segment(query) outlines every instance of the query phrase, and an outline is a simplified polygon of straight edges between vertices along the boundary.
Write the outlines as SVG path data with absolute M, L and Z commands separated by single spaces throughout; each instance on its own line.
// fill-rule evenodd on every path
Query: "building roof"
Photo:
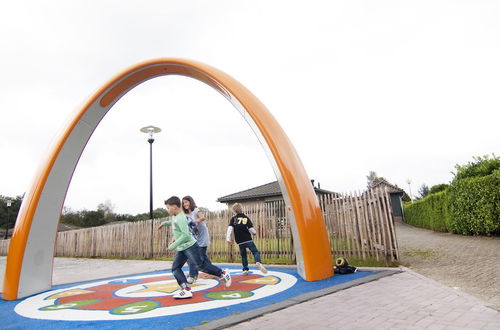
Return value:
M 392 184 L 384 180 L 383 180 L 373 185 L 372 189 L 376 188 L 377 187 L 381 187 L 386 186 L 388 189 L 389 193 L 399 193 L 403 194 L 404 192 L 404 190 L 395 185 Z
M 238 192 L 221 197 L 218 198 L 217 201 L 222 203 L 226 203 L 252 200 L 270 197 L 282 196 L 282 194 L 278 181 L 273 181 L 273 182 Z M 329 194 L 334 192 L 314 187 L 316 194 Z

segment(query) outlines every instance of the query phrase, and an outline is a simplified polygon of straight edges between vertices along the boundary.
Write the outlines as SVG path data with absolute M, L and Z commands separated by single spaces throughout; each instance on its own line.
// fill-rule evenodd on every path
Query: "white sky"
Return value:
M 413 195 L 423 183 L 431 185 L 450 182 L 455 164 L 466 164 L 472 157 L 500 152 L 500 1 L 229 1 L 33 1 L 0 1 L 0 195 L 16 196 L 26 191 L 52 139 L 75 109 L 94 91 L 116 74 L 141 61 L 162 57 L 183 57 L 207 63 L 233 76 L 257 96 L 275 116 L 294 144 L 310 177 L 321 182 L 321 188 L 342 192 L 365 189 L 368 172 L 373 171 L 408 191 L 407 178 L 411 179 Z M 110 200 L 116 212 L 135 214 L 149 210 L 149 146 L 140 128 L 152 124 L 163 129 L 154 142 L 154 207 L 162 207 L 162 201 L 172 195 L 192 195 L 198 204 L 212 209 L 223 207 L 214 201 L 219 197 L 275 180 L 274 173 L 256 137 L 237 111 L 221 96 L 209 87 L 190 78 L 170 76 L 153 79 L 137 87 L 118 102 L 95 131 L 76 169 L 65 204 L 74 209 L 95 209 L 99 203 Z

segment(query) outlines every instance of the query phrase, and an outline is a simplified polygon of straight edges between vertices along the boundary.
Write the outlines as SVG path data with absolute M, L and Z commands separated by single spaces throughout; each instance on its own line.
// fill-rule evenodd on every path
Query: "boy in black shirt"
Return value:
M 243 213 L 241 204 L 235 203 L 232 207 L 233 216 L 230 221 L 227 231 L 226 239 L 228 243 L 232 243 L 231 236 L 234 230 L 235 240 L 239 247 L 242 259 L 243 271 L 244 275 L 247 275 L 249 270 L 248 266 L 247 253 L 246 249 L 248 248 L 252 253 L 257 266 L 262 273 L 266 274 L 268 272 L 261 263 L 260 254 L 252 239 L 252 235 L 256 235 L 256 231 L 253 227 L 252 221 Z

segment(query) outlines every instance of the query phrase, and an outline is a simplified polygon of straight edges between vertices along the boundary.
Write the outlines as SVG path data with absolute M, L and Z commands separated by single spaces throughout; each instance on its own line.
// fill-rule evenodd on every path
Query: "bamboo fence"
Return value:
M 8 240 L 0 240 L 0 255 L 7 255 L 9 245 L 10 241 L 10 239 L 6 239 Z
M 320 196 L 319 201 L 330 240 L 333 255 L 359 258 L 365 260 L 369 258 L 384 260 L 388 264 L 399 258 L 398 249 L 389 194 L 387 190 L 379 188 L 374 190 L 344 194 L 332 194 Z M 58 232 L 55 256 L 76 257 L 151 258 L 166 256 L 172 256 L 173 252 L 167 251 L 166 247 L 172 238 L 171 228 L 167 227 L 157 230 L 158 225 L 166 219 L 156 219 L 147 221 L 131 222 L 62 232 Z M 243 205 L 244 212 L 252 221 L 257 231 L 257 235 L 254 239 L 264 262 L 279 262 L 294 263 L 295 257 L 289 219 L 283 200 Z M 211 244 L 208 250 L 209 257 L 220 261 L 235 262 L 239 257 L 239 250 L 235 244 L 228 244 L 225 239 L 227 228 L 231 215 L 229 210 L 206 212 L 206 223 L 210 232 Z M 9 240 L 2 240 L 0 244 L 0 254 L 6 255 Z

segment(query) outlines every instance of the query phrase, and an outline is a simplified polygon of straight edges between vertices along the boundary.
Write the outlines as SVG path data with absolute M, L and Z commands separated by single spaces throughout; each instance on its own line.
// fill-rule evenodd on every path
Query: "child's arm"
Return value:
M 247 228 L 250 233 L 255 236 L 257 233 L 254 227 L 253 228 L 253 224 L 251 220 L 247 217 L 248 220 L 246 226 L 247 224 Z
M 198 211 L 197 214 L 198 217 L 195 221 L 196 225 L 197 225 L 203 221 L 206 221 L 206 218 L 202 211 Z
M 176 239 L 175 241 L 170 244 L 168 248 L 169 250 L 173 250 L 177 248 L 180 245 L 184 243 L 189 241 L 191 239 L 191 235 L 189 231 L 187 218 L 186 220 L 176 221 L 175 225 L 176 224 L 180 230 L 180 234 Z
M 158 226 L 157 230 L 159 230 L 164 226 L 171 226 L 172 221 L 170 220 L 168 220 L 163 222 Z
M 234 230 L 232 226 L 228 226 L 226 236 L 226 240 L 228 243 L 232 243 L 231 234 L 232 236 L 233 230 Z

